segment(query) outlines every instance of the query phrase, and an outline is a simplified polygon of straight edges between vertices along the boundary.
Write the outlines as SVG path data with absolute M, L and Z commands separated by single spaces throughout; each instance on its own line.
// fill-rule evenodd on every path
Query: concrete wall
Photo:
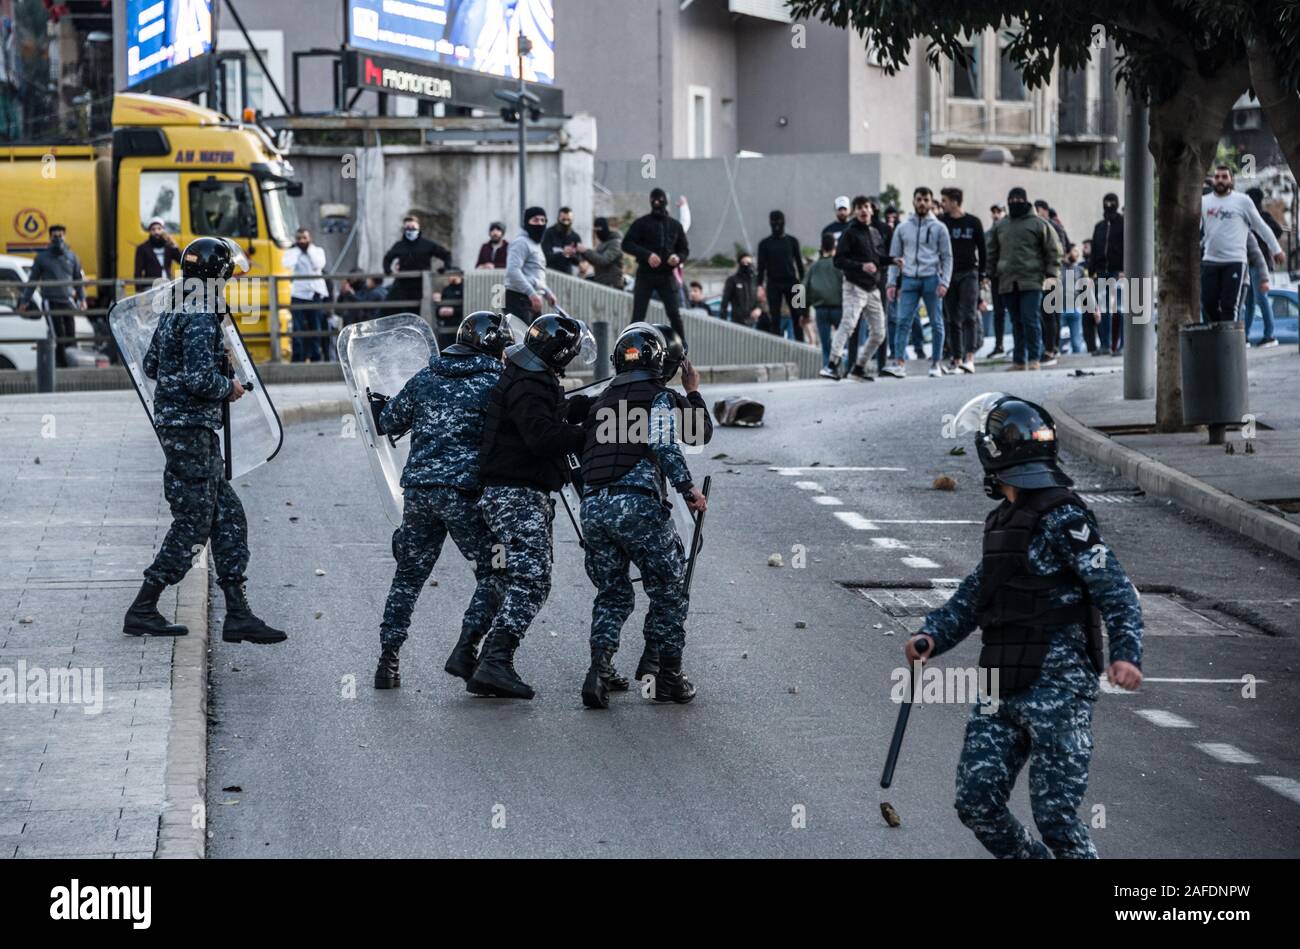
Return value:
M 672 148 L 663 154 L 678 158 L 690 158 L 692 86 L 707 89 L 709 138 L 710 149 L 697 148 L 696 157 L 709 157 L 734 154 L 739 147 L 739 120 L 740 92 L 737 81 L 737 44 L 736 31 L 725 4 L 700 2 L 679 13 L 672 57 L 673 68 L 671 96 Z M 729 124 L 724 126 L 723 99 L 731 101 Z M 631 116 L 610 116 L 606 124 L 628 122 Z
M 817 22 L 804 24 L 803 47 L 795 48 L 793 26 L 746 17 L 737 20 L 735 29 L 739 67 L 738 84 L 742 94 L 739 104 L 740 148 L 769 154 L 849 151 L 848 86 L 849 32 Z
M 401 218 L 410 211 L 421 215 L 424 234 L 451 248 L 456 265 L 471 268 L 492 220 L 504 221 L 511 239 L 519 230 L 517 154 L 510 148 L 425 148 L 413 146 L 388 146 L 363 148 L 327 147 L 300 148 L 290 157 L 304 184 L 304 196 L 296 201 L 302 224 L 311 228 L 317 242 L 326 249 L 330 269 L 334 269 L 347 234 L 324 234 L 320 211 L 322 203 L 348 204 L 359 233 L 337 270 L 378 270 L 385 250 L 400 237 Z M 529 201 L 545 207 L 553 221 L 560 205 L 571 206 L 580 232 L 589 242 L 592 201 L 594 122 L 581 115 L 565 122 L 563 143 L 535 147 L 528 156 Z M 357 155 L 357 178 L 343 178 L 341 158 L 346 154 Z
M 1073 241 L 1087 237 L 1101 212 L 1101 198 L 1108 190 L 1123 194 L 1122 180 L 1045 172 L 959 161 L 946 166 L 942 159 L 910 155 L 829 153 L 717 159 L 659 161 L 654 180 L 642 178 L 639 162 L 597 161 L 597 182 L 607 191 L 597 203 L 599 213 L 646 212 L 648 190 L 658 184 L 672 195 L 687 194 L 692 210 L 692 228 L 688 236 L 693 260 L 701 261 L 716 253 L 732 256 L 737 241 L 752 249 L 768 232 L 768 211 L 778 208 L 786 212 L 787 230 L 808 247 L 816 247 L 821 229 L 833 219 L 833 201 L 836 195 L 877 194 L 890 184 L 898 188 L 904 207 L 910 207 L 911 190 L 922 183 L 936 192 L 947 185 L 964 189 L 966 208 L 987 222 L 989 204 L 1004 204 L 1007 191 L 1016 184 L 1026 188 L 1032 198 L 1043 197 L 1057 208 Z
M 929 69 L 921 58 L 919 66 L 914 44 L 910 64 L 894 75 L 887 75 L 883 68 L 872 63 L 862 40 L 851 35 L 846 66 L 846 80 L 848 91 L 848 150 L 854 152 L 878 152 L 908 155 L 916 153 L 918 148 L 919 112 L 918 103 L 919 75 Z

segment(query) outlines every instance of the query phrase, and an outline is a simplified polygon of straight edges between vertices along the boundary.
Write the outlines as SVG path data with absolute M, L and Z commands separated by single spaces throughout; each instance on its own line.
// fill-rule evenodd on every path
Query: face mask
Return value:
M 752 263 L 742 263 L 739 268 L 742 273 L 749 273 L 753 271 Z
M 1110 216 L 1116 214 L 1118 210 L 1118 205 L 1109 203 L 1104 205 L 1104 212 L 1106 216 Z
M 52 238 L 51 243 L 51 248 L 57 253 L 61 254 L 66 246 L 66 242 L 64 238 L 60 236 Z
M 667 201 L 663 199 L 660 199 L 652 202 L 652 209 L 656 212 L 665 212 L 667 205 Z
M 1031 206 L 1028 202 L 1022 201 L 1008 201 L 1008 215 L 1013 218 L 1019 218 L 1024 217 L 1030 213 Z
M 596 231 L 597 237 L 602 241 L 607 241 L 610 235 L 610 231 L 607 227 Z
M 540 242 L 544 234 L 546 228 L 546 224 L 530 224 L 525 225 L 525 231 L 531 240 L 535 242 Z
M 412 241 L 416 240 L 418 237 L 420 232 L 418 228 L 405 228 L 403 232 L 405 239 Z

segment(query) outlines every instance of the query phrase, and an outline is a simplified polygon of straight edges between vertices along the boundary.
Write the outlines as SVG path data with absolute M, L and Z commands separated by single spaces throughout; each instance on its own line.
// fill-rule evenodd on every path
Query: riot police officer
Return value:
M 371 396 L 379 408 L 378 433 L 396 437 L 410 431 L 410 451 L 400 481 L 404 496 L 402 523 L 395 535 L 394 548 L 397 565 L 385 607 L 380 636 L 381 654 L 374 679 L 376 689 L 400 688 L 399 650 L 405 640 L 415 602 L 436 563 L 448 533 L 463 556 L 473 562 L 476 586 L 462 621 L 460 637 L 446 663 L 445 671 L 468 681 L 474 669 L 477 648 L 499 606 L 503 584 L 492 564 L 492 539 L 477 505 L 480 497 L 479 454 L 489 393 L 502 374 L 502 353 L 513 338 L 501 315 L 481 310 L 462 319 L 455 342 L 412 377 L 392 400 Z
M 1058 467 L 1056 429 L 1049 412 L 1033 403 L 995 392 L 972 399 L 956 417 L 957 431 L 974 431 L 988 496 L 1003 499 L 985 521 L 982 561 L 943 606 L 927 614 L 919 633 L 904 648 L 909 661 L 945 653 L 977 627 L 982 628 L 981 675 L 987 677 L 987 694 L 972 706 L 957 774 L 956 808 L 960 818 L 995 857 L 1097 857 L 1097 852 L 1077 811 L 1086 791 L 1092 746 L 1091 717 L 1103 671 L 1112 684 L 1131 690 L 1140 685 L 1143 623 L 1136 589 L 1101 536 L 1093 513 L 1071 488 L 1073 481 Z M 1035 841 L 1006 806 L 1016 777 L 1027 762 L 1031 771 L 1030 793 L 1033 815 L 1043 840 Z M 1104 664 L 1101 625 L 1103 617 L 1109 636 L 1110 665 Z
M 592 612 L 591 664 L 580 693 L 587 708 L 607 708 L 613 674 L 612 661 L 622 627 L 635 606 L 628 564 L 637 565 L 649 603 L 644 632 L 649 652 L 658 663 L 653 675 L 653 699 L 688 703 L 697 691 L 681 669 L 687 601 L 684 588 L 685 563 L 684 546 L 673 525 L 664 482 L 670 483 L 692 512 L 704 512 L 708 500 L 695 488 L 676 435 L 680 413 L 678 397 L 663 384 L 668 346 L 663 334 L 650 324 L 633 323 L 618 337 L 611 358 L 616 375 L 590 408 L 582 457 L 582 515 L 586 570 L 597 590 Z M 684 381 L 693 393 L 699 376 L 692 371 Z
M 241 249 L 225 239 L 204 237 L 191 242 L 182 253 L 183 301 L 161 315 L 143 362 L 144 375 L 157 382 L 154 394 L 154 423 L 165 457 L 163 487 L 174 519 L 152 564 L 146 569 L 144 584 L 125 616 L 124 634 L 172 636 L 187 634 L 185 626 L 167 623 L 156 607 L 163 588 L 180 582 L 189 569 L 195 554 L 211 540 L 215 567 L 227 606 L 222 635 L 225 642 L 279 643 L 287 638 L 284 632 L 269 626 L 251 612 L 243 588 L 249 557 L 245 511 L 226 477 L 218 434 L 222 426 L 222 402 L 239 400 L 246 390 L 229 369 L 220 318 L 225 309 L 224 285 L 237 269 L 246 273 L 249 264 Z
M 575 358 L 587 362 L 594 358 L 594 341 L 583 322 L 566 315 L 546 314 L 533 321 L 522 342 L 506 349 L 506 366 L 489 394 L 480 453 L 480 476 L 484 490 L 478 506 L 503 556 L 504 593 L 467 689 L 472 694 L 531 699 L 535 691 L 520 678 L 512 662 L 519 643 L 549 594 L 552 557 L 552 527 L 555 505 L 550 493 L 560 489 L 567 478 L 566 455 L 580 451 L 585 438 L 582 426 L 589 400 L 580 395 L 566 401 L 558 378 Z

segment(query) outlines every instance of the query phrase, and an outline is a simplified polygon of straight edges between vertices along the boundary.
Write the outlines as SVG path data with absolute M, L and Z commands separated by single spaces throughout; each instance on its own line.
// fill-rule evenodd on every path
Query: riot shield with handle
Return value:
M 230 365 L 227 374 L 239 379 L 246 391 L 245 396 L 235 402 L 223 402 L 223 430 L 222 446 L 228 477 L 238 477 L 264 464 L 277 454 L 283 442 L 283 429 L 274 405 L 247 351 L 237 327 L 228 314 L 220 324 Z M 115 302 L 108 314 L 109 325 L 122 360 L 151 423 L 154 419 L 154 394 L 157 382 L 145 375 L 143 365 L 162 313 L 179 302 L 180 281 L 173 281 Z
M 401 313 L 346 326 L 339 335 L 337 345 L 339 358 L 373 474 L 379 487 L 386 517 L 397 527 L 402 523 L 403 493 L 400 480 L 409 452 L 409 440 L 404 433 L 385 433 L 380 431 L 379 418 L 384 404 L 399 393 L 409 379 L 426 367 L 439 350 L 433 330 L 423 318 L 413 313 Z

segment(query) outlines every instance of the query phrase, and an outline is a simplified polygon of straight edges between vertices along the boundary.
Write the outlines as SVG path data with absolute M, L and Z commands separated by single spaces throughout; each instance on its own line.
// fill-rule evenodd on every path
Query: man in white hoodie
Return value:
M 890 257 L 894 259 L 888 270 L 887 292 L 890 300 L 898 299 L 897 319 L 891 327 L 895 354 L 905 354 L 912 325 L 923 298 L 931 325 L 931 377 L 940 377 L 944 337 L 942 303 L 952 276 L 953 261 L 949 231 L 933 214 L 933 196 L 930 189 L 922 186 L 915 189 L 913 196 L 914 215 L 895 229 L 891 242 Z M 905 359 L 899 358 L 881 371 L 897 378 L 905 378 Z M 897 282 L 901 272 L 901 287 Z
M 1206 322 L 1235 320 L 1241 302 L 1243 279 L 1247 271 L 1247 235 L 1252 232 L 1266 246 L 1278 264 L 1285 262 L 1285 256 L 1279 243 L 1247 194 L 1233 191 L 1233 173 L 1225 164 L 1214 169 L 1213 191 L 1202 196 L 1201 224 L 1202 236 L 1201 289 L 1202 308 Z

